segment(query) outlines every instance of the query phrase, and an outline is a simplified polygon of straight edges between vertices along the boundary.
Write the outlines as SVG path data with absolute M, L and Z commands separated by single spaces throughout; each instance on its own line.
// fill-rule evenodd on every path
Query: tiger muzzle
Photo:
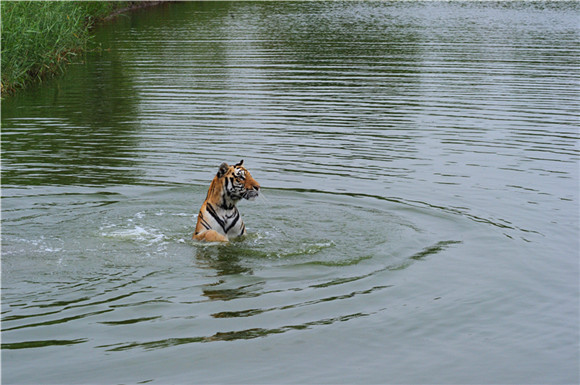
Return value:
M 252 200 L 258 197 L 259 195 L 259 191 L 260 187 L 258 186 L 253 186 L 252 189 L 246 190 L 243 195 L 243 198 L 248 200 Z

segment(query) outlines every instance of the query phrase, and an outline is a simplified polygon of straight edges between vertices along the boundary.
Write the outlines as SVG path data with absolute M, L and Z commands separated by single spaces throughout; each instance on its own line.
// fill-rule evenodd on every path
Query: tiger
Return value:
M 198 215 L 195 231 L 192 238 L 199 241 L 216 242 L 227 242 L 231 239 L 237 238 L 246 234 L 246 227 L 236 206 L 237 202 L 242 199 L 254 200 L 259 194 L 260 186 L 258 182 L 252 178 L 251 174 L 243 165 L 243 159 L 238 163 L 230 167 L 225 161 L 220 166 L 210 185 L 206 198 L 202 205 Z

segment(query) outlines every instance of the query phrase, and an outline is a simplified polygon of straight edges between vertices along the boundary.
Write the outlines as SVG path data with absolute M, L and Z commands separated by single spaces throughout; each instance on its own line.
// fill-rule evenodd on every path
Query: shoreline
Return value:
M 9 97 L 30 86 L 64 73 L 67 66 L 77 60 L 77 56 L 89 50 L 93 30 L 104 23 L 110 22 L 122 14 L 171 2 L 166 0 L 150 0 L 152 1 L 60 2 L 1 2 L 2 24 L 2 53 L 0 95 L 2 99 Z
M 141 1 L 130 1 L 131 4 L 126 7 L 120 8 L 113 11 L 108 15 L 102 18 L 99 22 L 95 24 L 92 28 L 95 28 L 99 26 L 99 23 L 106 22 L 113 20 L 120 15 L 124 13 L 135 11 L 142 9 L 160 5 L 169 3 L 174 1 L 170 0 L 145 0 Z

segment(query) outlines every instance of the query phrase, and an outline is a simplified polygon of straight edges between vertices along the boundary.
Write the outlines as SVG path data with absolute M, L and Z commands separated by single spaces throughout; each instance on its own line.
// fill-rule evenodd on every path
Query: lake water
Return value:
M 124 15 L 96 30 L 95 44 L 102 47 L 68 68 L 66 75 L 2 101 L 2 379 L 5 384 L 238 383 L 579 383 L 579 222 L 580 4 L 576 2 L 286 2 L 192 3 L 169 4 Z M 238 204 L 250 235 L 228 245 L 202 245 L 191 241 L 197 213 L 220 162 L 236 163 L 241 159 L 263 187 L 263 198 Z

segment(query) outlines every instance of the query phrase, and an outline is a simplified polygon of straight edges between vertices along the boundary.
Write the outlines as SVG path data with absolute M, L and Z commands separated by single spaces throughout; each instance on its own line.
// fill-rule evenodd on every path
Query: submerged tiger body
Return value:
M 260 185 L 252 177 L 248 170 L 243 168 L 243 161 L 231 167 L 226 163 L 222 163 L 209 188 L 207 196 L 200 209 L 193 239 L 202 241 L 217 242 L 225 242 L 246 234 L 246 229 L 236 205 L 241 198 L 252 200 L 259 195 Z

